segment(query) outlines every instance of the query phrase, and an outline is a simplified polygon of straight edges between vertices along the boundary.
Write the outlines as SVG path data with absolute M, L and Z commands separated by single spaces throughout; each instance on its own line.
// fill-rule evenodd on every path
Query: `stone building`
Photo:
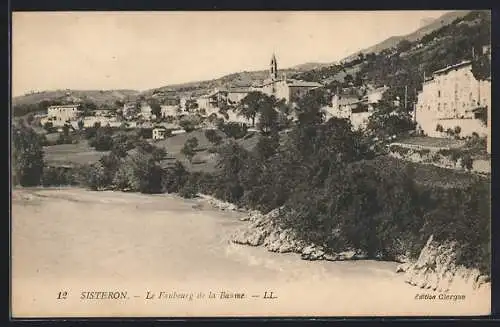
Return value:
M 289 79 L 284 73 L 280 78 L 278 75 L 278 67 L 275 55 L 273 54 L 271 61 L 269 70 L 270 74 L 269 78 L 258 84 L 252 85 L 252 90 L 256 91 L 260 91 L 270 96 L 272 95 L 279 99 L 285 99 L 286 104 L 291 104 L 296 102 L 301 97 L 311 90 L 322 87 L 320 83 L 304 81 L 295 79 Z
M 52 122 L 54 126 L 60 125 L 64 125 L 66 122 L 74 120 L 77 118 L 80 105 L 78 104 L 69 104 L 67 105 L 55 105 L 47 107 L 47 120 Z
M 480 81 L 474 77 L 471 70 L 472 66 L 472 61 L 463 61 L 463 62 L 435 71 L 430 78 L 425 79 L 422 90 L 419 94 L 414 117 L 416 122 L 426 135 L 434 137 L 444 137 L 446 130 L 460 128 L 460 136 L 467 136 L 475 132 L 481 136 L 489 136 L 489 113 L 491 109 L 491 80 Z M 488 123 L 484 124 L 480 117 L 481 109 L 488 111 Z

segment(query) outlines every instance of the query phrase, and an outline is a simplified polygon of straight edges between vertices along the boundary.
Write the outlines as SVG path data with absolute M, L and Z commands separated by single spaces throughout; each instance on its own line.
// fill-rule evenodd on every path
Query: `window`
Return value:
M 440 113 L 441 109 L 441 103 L 438 103 L 437 109 Z
M 441 97 L 441 92 L 442 91 L 438 90 L 438 97 Z

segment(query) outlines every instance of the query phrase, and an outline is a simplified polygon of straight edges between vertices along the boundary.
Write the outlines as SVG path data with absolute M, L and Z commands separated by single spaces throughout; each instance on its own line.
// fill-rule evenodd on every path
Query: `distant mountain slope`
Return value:
M 97 106 L 109 105 L 113 105 L 117 100 L 124 101 L 130 98 L 135 98 L 139 93 L 139 91 L 133 90 L 57 90 L 53 91 L 46 91 L 23 95 L 21 96 L 13 97 L 12 101 L 12 105 L 26 105 L 38 103 L 42 101 L 67 100 L 78 102 L 87 100 L 94 102 Z
M 356 57 L 360 53 L 366 54 L 369 53 L 378 53 L 386 49 L 394 47 L 403 40 L 407 40 L 411 42 L 416 41 L 421 38 L 425 35 L 430 33 L 446 25 L 448 25 L 458 18 L 466 16 L 472 10 L 465 10 L 463 11 L 455 11 L 445 14 L 438 18 L 433 20 L 428 24 L 423 26 L 414 32 L 406 35 L 400 36 L 394 36 L 387 39 L 379 43 L 367 48 L 357 52 L 346 58 L 343 60 L 349 60 Z
M 261 81 L 269 77 L 269 72 L 265 69 L 260 71 L 247 71 L 226 75 L 216 79 L 201 81 L 197 81 L 185 83 L 168 85 L 142 92 L 141 95 L 146 96 L 146 97 L 154 93 L 161 92 L 170 92 L 174 91 L 183 94 L 200 95 L 208 92 L 216 88 L 250 87 L 255 82 Z M 290 75 L 303 71 L 296 69 L 280 69 L 280 73 Z

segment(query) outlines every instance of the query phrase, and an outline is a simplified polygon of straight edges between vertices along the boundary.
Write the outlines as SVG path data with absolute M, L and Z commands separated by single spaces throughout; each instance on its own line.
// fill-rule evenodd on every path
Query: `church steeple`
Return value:
M 277 62 L 274 52 L 271 59 L 270 68 L 270 76 L 271 80 L 277 80 L 278 78 L 278 73 Z

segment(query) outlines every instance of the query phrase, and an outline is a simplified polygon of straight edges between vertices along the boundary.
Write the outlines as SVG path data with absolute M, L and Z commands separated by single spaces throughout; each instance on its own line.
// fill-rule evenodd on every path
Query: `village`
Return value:
M 220 124 L 232 124 L 242 126 L 249 132 L 257 132 L 258 114 L 253 120 L 243 114 L 240 109 L 242 101 L 251 93 L 261 93 L 281 101 L 287 109 L 284 113 L 275 108 L 279 115 L 290 122 L 296 121 L 297 117 L 295 109 L 298 101 L 311 91 L 324 88 L 323 84 L 289 78 L 279 73 L 277 57 L 273 54 L 268 68 L 269 74 L 268 78 L 245 88 L 215 89 L 210 92 L 197 96 L 168 92 L 155 92 L 148 100 L 143 96 L 133 101 L 125 101 L 112 108 L 89 110 L 82 110 L 82 104 L 78 102 L 48 106 L 47 112 L 35 115 L 41 127 L 56 136 L 62 133 L 64 125 L 73 131 L 99 126 L 117 129 L 141 130 L 145 136 L 153 142 L 195 130 L 217 129 Z M 471 72 L 472 62 L 468 60 L 441 69 L 426 77 L 416 103 L 411 103 L 398 97 L 391 99 L 395 107 L 403 107 L 409 114 L 415 125 L 415 129 L 408 138 L 391 141 L 391 149 L 403 149 L 404 155 L 399 151 L 391 151 L 396 157 L 417 162 L 426 162 L 448 168 L 463 168 L 463 163 L 456 160 L 437 160 L 435 156 L 436 152 L 464 147 L 466 139 L 473 137 L 487 140 L 486 147 L 476 159 L 469 169 L 481 173 L 489 173 L 490 167 L 488 155 L 492 149 L 489 137 L 491 105 L 491 78 L 484 80 L 476 80 Z M 348 119 L 353 129 L 360 131 L 366 130 L 370 116 L 377 110 L 379 104 L 389 86 L 367 84 L 360 87 L 347 86 L 329 93 L 329 104 L 322 107 L 326 122 L 330 118 Z M 483 54 L 491 56 L 489 46 L 483 46 Z M 422 151 L 428 154 L 426 158 L 422 158 Z M 71 93 L 67 92 L 67 98 L 71 99 Z M 415 151 L 420 153 L 415 159 Z

